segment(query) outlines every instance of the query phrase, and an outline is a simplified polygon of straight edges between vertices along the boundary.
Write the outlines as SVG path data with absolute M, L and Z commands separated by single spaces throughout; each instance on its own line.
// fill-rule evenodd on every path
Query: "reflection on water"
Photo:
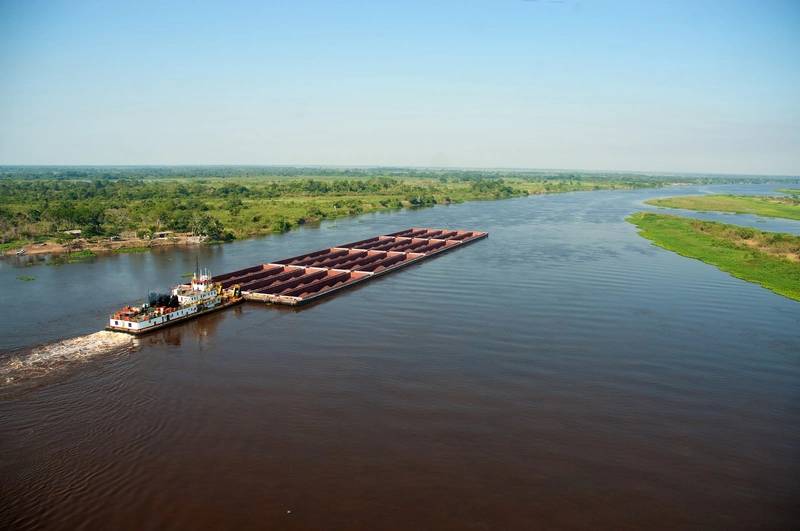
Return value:
M 99 355 L 46 379 L 48 383 L 0 399 L 0 475 L 3 479 L 0 528 L 206 529 L 496 529 L 789 528 L 797 519 L 800 423 L 800 304 L 649 244 L 623 219 L 647 198 L 699 191 L 688 188 L 546 196 L 363 216 L 271 238 L 172 253 L 112 256 L 84 264 L 28 268 L 36 281 L 16 282 L 20 269 L 1 263 L 0 281 L 18 289 L 0 308 L 0 348 L 18 354 L 31 344 L 94 332 L 115 307 L 171 284 L 194 267 L 195 254 L 216 273 L 411 226 L 436 226 L 488 230 L 490 238 L 363 285 L 301 311 L 247 304 L 143 336 L 129 355 Z M 764 187 L 720 187 L 721 191 L 765 191 Z

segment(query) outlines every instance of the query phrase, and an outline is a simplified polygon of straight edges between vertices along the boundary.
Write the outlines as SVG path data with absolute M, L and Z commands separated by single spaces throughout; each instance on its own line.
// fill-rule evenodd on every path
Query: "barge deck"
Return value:
M 396 232 L 378 236 L 277 261 L 258 265 L 213 277 L 212 282 L 221 284 L 225 289 L 238 285 L 245 300 L 295 306 L 305 304 L 344 289 L 487 237 L 488 232 L 423 228 L 411 228 Z

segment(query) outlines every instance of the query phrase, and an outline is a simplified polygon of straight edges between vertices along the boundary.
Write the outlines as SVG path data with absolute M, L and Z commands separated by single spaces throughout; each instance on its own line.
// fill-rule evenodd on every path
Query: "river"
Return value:
M 800 479 L 800 304 L 705 265 L 653 246 L 623 219 L 651 197 L 710 192 L 765 193 L 780 186 L 723 185 L 649 190 L 571 193 L 376 214 L 328 222 L 281 235 L 218 246 L 103 257 L 81 264 L 25 266 L 26 260 L 0 260 L 0 367 L 6 366 L 6 382 L 0 382 L 0 527 L 19 529 L 533 529 L 789 528 L 796 522 Z M 346 291 L 302 310 L 247 304 L 95 352 L 60 340 L 97 331 L 114 308 L 174 284 L 196 261 L 218 273 L 413 226 L 489 230 L 490 238 Z M 708 213 L 695 216 L 800 234 L 800 222 Z

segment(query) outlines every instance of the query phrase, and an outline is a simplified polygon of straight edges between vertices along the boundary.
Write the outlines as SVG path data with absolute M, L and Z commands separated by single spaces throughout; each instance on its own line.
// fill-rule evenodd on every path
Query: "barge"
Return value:
M 333 247 L 273 262 L 258 265 L 214 277 L 212 281 L 220 283 L 223 288 L 238 285 L 245 300 L 295 306 L 308 303 L 341 290 L 488 237 L 488 232 L 424 228 L 410 228 L 403 230 Z
M 151 294 L 148 301 L 140 306 L 127 306 L 110 316 L 106 329 L 138 335 L 153 331 L 240 303 L 245 300 L 293 306 L 305 304 L 347 288 L 488 237 L 488 232 L 423 228 L 410 228 L 404 230 L 333 247 L 273 262 L 265 263 L 213 277 L 207 270 L 201 272 L 198 267 L 190 283 L 175 286 L 169 294 Z

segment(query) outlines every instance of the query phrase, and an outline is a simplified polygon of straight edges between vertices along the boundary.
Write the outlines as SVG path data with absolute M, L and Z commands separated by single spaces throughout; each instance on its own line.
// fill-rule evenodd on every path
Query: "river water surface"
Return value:
M 704 192 L 765 193 L 771 186 L 710 186 L 659 190 L 578 193 L 465 204 L 340 220 L 274 237 L 220 246 L 98 258 L 91 263 L 26 267 L 14 260 L 0 261 L 0 528 L 107 529 L 670 529 L 691 527 L 709 529 L 789 528 L 797 521 L 800 480 L 800 304 L 711 267 L 652 246 L 623 219 L 649 197 Z M 94 333 L 113 309 L 171 285 L 194 268 L 195 256 L 215 274 L 412 226 L 489 230 L 489 238 L 342 293 L 300 311 L 247 304 L 134 340 L 62 339 Z M 717 214 L 696 216 L 800 234 L 800 222 Z

